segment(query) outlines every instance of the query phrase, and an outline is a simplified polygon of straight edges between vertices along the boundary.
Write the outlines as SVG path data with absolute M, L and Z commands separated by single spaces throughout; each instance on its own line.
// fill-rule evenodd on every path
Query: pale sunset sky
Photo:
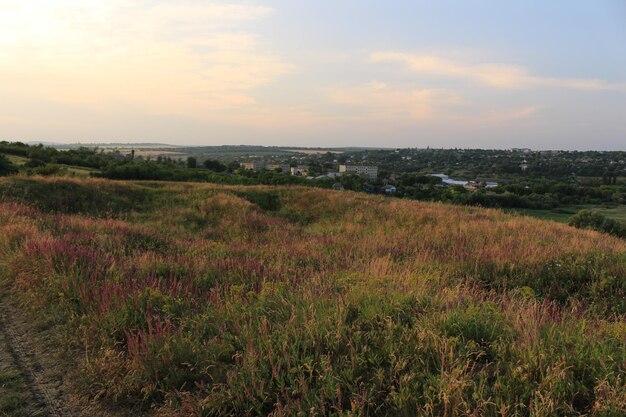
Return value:
M 626 150 L 626 0 L 488 0 L 458 1 L 384 0 L 260 0 L 256 1 L 154 0 L 0 0 L 0 140 L 75 142 L 155 142 L 192 145 L 246 144 L 308 146 L 443 147 Z

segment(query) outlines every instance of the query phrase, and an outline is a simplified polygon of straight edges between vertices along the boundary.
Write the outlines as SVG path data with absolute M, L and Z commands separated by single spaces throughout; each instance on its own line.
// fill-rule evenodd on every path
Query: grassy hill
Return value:
M 0 179 L 0 280 L 25 309 L 54 326 L 73 356 L 71 375 L 87 396 L 150 415 L 169 416 L 201 415 L 346 416 L 484 415 L 489 416 L 622 415 L 626 407 L 626 242 L 606 235 L 497 211 L 298 187 L 252 187 L 160 182 L 120 182 L 91 179 L 11 177 Z

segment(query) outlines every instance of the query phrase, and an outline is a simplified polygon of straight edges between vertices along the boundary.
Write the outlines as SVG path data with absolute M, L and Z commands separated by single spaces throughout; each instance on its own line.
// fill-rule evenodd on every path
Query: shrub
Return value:
M 277 192 L 267 191 L 238 191 L 234 193 L 239 197 L 243 198 L 256 205 L 263 210 L 268 211 L 276 211 L 280 210 L 281 206 L 281 202 L 280 197 Z
M 491 361 L 495 359 L 495 345 L 501 341 L 509 340 L 511 336 L 510 330 L 507 325 L 503 316 L 496 305 L 492 303 L 485 303 L 483 304 L 470 306 L 464 310 L 453 310 L 447 313 L 441 327 L 448 336 L 461 337 L 465 342 L 474 342 L 477 346 L 476 359 L 482 361 Z
M 0 176 L 3 176 L 11 174 L 17 173 L 18 171 L 17 167 L 13 165 L 11 161 L 4 155 L 0 153 Z
M 569 220 L 569 225 L 582 229 L 589 229 L 605 233 L 622 238 L 626 238 L 626 225 L 616 220 L 608 218 L 601 214 L 590 210 L 581 210 Z

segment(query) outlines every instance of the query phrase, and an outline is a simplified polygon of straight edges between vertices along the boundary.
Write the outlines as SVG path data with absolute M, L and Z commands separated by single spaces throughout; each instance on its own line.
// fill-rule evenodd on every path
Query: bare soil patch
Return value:
M 55 344 L 53 330 L 37 331 L 35 323 L 23 312 L 12 303 L 8 296 L 0 292 L 0 416 L 63 417 L 115 417 L 123 415 L 102 409 L 99 404 L 76 395 L 71 379 L 71 374 L 61 359 L 58 350 L 54 348 Z

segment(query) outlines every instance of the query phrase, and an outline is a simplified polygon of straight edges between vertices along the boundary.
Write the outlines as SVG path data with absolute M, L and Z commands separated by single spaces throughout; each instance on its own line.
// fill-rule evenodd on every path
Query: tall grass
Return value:
M 579 415 L 618 416 L 626 412 L 625 368 L 626 360 L 625 290 L 626 243 L 609 236 L 495 211 L 294 187 L 248 187 L 44 178 L 28 179 L 28 192 L 21 191 L 23 178 L 0 179 L 0 275 L 20 301 L 37 313 L 54 315 L 63 326 L 70 348 L 85 352 L 75 357 L 78 378 L 88 395 L 162 416 L 293 415 L 449 416 L 460 415 L 526 416 Z M 76 201 L 87 195 L 93 202 Z

